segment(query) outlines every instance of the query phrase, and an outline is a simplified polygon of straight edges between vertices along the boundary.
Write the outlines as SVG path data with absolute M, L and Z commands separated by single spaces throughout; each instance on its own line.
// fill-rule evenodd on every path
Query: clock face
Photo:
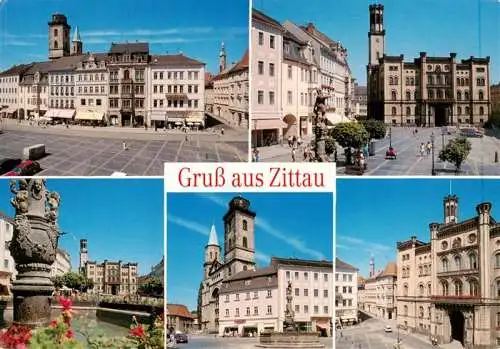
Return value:
M 376 38 L 376 43 L 379 43 L 380 39 L 378 38 Z

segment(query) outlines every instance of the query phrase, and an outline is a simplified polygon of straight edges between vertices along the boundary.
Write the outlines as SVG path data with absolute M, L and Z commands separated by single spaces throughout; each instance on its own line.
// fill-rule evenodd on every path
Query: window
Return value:
M 411 108 L 410 107 L 406 107 L 406 115 L 409 116 L 411 115 Z
M 324 289 L 324 297 L 327 298 L 328 296 L 328 289 Z
M 484 95 L 483 91 L 479 91 L 479 100 L 484 100 Z
M 425 285 L 421 284 L 419 286 L 419 294 L 420 296 L 424 296 L 424 292 L 425 288 L 424 290 L 424 286 Z
M 469 268 L 472 269 L 476 269 L 477 267 L 477 258 L 474 252 L 469 255 Z
M 403 314 L 404 316 L 408 316 L 408 307 L 406 304 L 403 308 Z
M 406 91 L 406 100 L 411 100 L 411 95 L 410 91 Z
M 460 270 L 461 268 L 461 260 L 460 256 L 456 255 L 454 258 L 455 271 L 456 270 Z
M 448 270 L 448 262 L 447 258 L 443 258 L 441 262 L 443 263 L 441 263 L 442 265 L 442 272 L 447 272 Z
M 270 35 L 270 40 L 269 42 L 270 48 L 274 49 L 275 47 L 275 37 L 274 35 Z
M 391 96 L 392 100 L 396 100 L 397 98 L 397 94 L 395 90 L 392 90 L 391 92 Z
M 319 306 L 315 305 L 314 308 L 314 314 L 318 314 L 319 312 Z
M 308 314 L 308 305 L 304 305 L 304 313 L 307 314 Z
M 271 298 L 272 296 L 272 290 L 268 290 L 267 293 L 267 298 Z
M 479 285 L 477 281 L 475 280 L 470 280 L 469 283 L 469 295 L 472 296 L 476 297 L 479 296 Z
M 408 285 L 406 284 L 404 284 L 403 289 L 403 296 L 408 296 Z
M 236 308 L 235 311 L 235 316 L 238 317 L 239 317 L 239 308 Z
M 269 63 L 269 76 L 274 77 L 274 63 Z
M 318 293 L 318 289 L 314 289 L 313 291 L 314 297 L 318 297 L 319 291 Z
M 288 91 L 287 94 L 287 100 L 289 105 L 291 105 L 293 102 L 293 98 L 292 91 Z
M 244 248 L 248 248 L 248 244 L 247 237 L 243 237 L 242 242 L 242 244 Z
M 481 106 L 479 108 L 479 115 L 484 115 L 484 108 L 485 107 Z
M 300 296 L 300 292 L 299 288 L 295 288 L 295 296 Z
M 264 92 L 261 90 L 259 90 L 258 93 L 257 100 L 260 105 L 264 104 Z
M 304 296 L 307 297 L 308 295 L 308 289 L 304 289 L 303 292 Z
M 259 75 L 263 75 L 264 73 L 264 62 L 262 61 L 258 61 L 258 73 Z
M 457 279 L 454 283 L 454 290 L 455 296 L 461 296 L 462 294 L 462 282 L 458 280 Z
M 292 66 L 290 65 L 288 65 L 288 79 L 292 79 Z
M 500 268 L 500 252 L 497 252 L 495 255 L 495 268 Z
M 295 272 L 294 275 L 294 279 L 297 280 L 299 279 L 299 272 Z
M 225 316 L 228 317 L 229 317 L 229 309 L 226 309 L 225 312 Z
M 254 315 L 258 315 L 258 307 L 256 306 L 254 306 Z
M 250 316 L 250 307 L 247 307 L 246 310 L 246 316 Z
M 457 114 L 460 115 L 462 114 L 462 109 L 459 105 L 457 108 Z
M 272 307 L 273 306 L 269 305 L 267 307 L 267 315 L 271 315 L 272 313 Z
M 469 100 L 469 93 L 470 92 L 466 91 L 464 93 L 464 98 L 465 100 Z
M 261 47 L 263 44 L 264 40 L 264 36 L 263 32 L 259 32 L 258 35 L 258 43 Z
M 441 285 L 442 287 L 442 295 L 444 296 L 448 296 L 449 292 L 448 289 L 448 285 L 447 281 L 442 281 Z
M 392 115 L 395 116 L 396 116 L 397 112 L 397 111 L 396 107 L 392 107 Z
M 269 103 L 270 105 L 274 105 L 275 98 L 274 97 L 274 91 L 270 91 L 269 94 Z

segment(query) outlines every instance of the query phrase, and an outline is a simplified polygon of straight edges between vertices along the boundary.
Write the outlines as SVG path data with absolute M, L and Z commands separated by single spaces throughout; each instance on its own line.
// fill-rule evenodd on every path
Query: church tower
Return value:
M 204 264 L 205 278 L 208 278 L 209 274 L 210 268 L 214 261 L 220 262 L 221 258 L 221 249 L 219 245 L 216 230 L 214 225 L 212 225 L 209 237 L 208 243 L 205 248 L 205 260 Z
M 52 20 L 48 23 L 49 31 L 48 35 L 49 41 L 49 59 L 56 59 L 61 57 L 70 55 L 70 30 L 71 28 L 67 22 L 66 16 L 57 13 L 52 15 Z
M 83 49 L 83 44 L 80 37 L 78 29 L 78 27 L 75 27 L 75 30 L 73 35 L 71 51 L 71 55 L 82 55 Z
M 375 276 L 375 265 L 374 258 L 373 254 L 370 258 L 369 267 L 369 277 L 371 278 Z
M 225 49 L 225 45 L 223 41 L 222 43 L 221 48 L 219 55 L 219 73 L 220 73 L 226 69 L 227 62 L 226 58 L 227 58 Z
M 79 271 L 82 272 L 84 271 L 85 267 L 85 265 L 88 261 L 88 253 L 87 240 L 85 239 L 81 239 L 80 242 L 79 262 Z
M 384 6 L 380 4 L 373 4 L 369 6 L 370 18 L 370 30 L 368 34 L 369 40 L 369 65 L 378 65 L 378 60 L 383 57 L 385 50 L 385 31 L 383 23 L 383 16 Z
M 250 201 L 240 196 L 236 196 L 230 201 L 228 211 L 223 217 L 225 229 L 224 236 L 224 263 L 226 267 L 226 277 L 230 277 L 244 270 L 253 270 L 255 266 L 254 256 L 255 252 L 254 223 L 256 214 L 249 209 L 250 205 Z
M 444 206 L 444 224 L 457 223 L 458 221 L 458 197 L 455 195 L 449 195 L 444 198 L 443 202 Z

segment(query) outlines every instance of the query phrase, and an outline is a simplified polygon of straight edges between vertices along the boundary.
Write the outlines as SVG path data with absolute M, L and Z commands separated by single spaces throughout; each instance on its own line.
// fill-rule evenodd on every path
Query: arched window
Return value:
M 500 268 L 500 252 L 497 252 L 495 255 L 495 266 L 496 268 Z
M 463 78 L 461 78 L 461 86 L 465 86 L 466 84 L 466 80 Z
M 57 49 L 58 49 L 58 42 L 56 39 L 54 42 L 54 48 Z
M 484 100 L 484 95 L 483 91 L 479 91 L 479 100 Z
M 448 260 L 447 258 L 443 258 L 442 261 L 442 270 L 443 272 L 447 272 L 448 270 Z
M 475 253 L 471 253 L 470 255 L 469 253 L 469 268 L 472 269 L 477 269 L 477 258 Z
M 424 317 L 424 308 L 425 307 L 421 306 L 419 308 L 419 317 L 422 318 Z
M 461 100 L 462 95 L 461 92 L 462 91 L 457 91 L 457 100 Z
M 406 77 L 405 81 L 406 85 L 410 85 L 410 81 L 409 77 Z
M 58 36 L 58 29 L 54 29 L 54 36 Z
M 411 100 L 411 95 L 410 91 L 406 91 L 406 98 L 407 100 Z
M 461 86 L 460 79 L 458 76 L 456 80 L 457 86 Z
M 389 85 L 393 85 L 394 84 L 394 80 L 392 76 L 390 76 L 389 79 Z
M 480 106 L 479 111 L 479 115 L 484 115 L 484 107 L 482 106 Z
M 395 116 L 396 116 L 397 112 L 396 107 L 392 107 L 392 115 Z
M 415 85 L 415 80 L 412 76 L 410 79 L 410 85 L 413 86 Z
M 452 243 L 452 248 L 460 248 L 461 246 L 461 239 L 457 237 L 457 238 L 454 239 Z
M 408 105 L 408 107 L 406 107 L 406 115 L 409 116 L 411 115 L 411 109 Z
M 433 77 L 434 76 L 430 75 L 428 77 L 428 83 L 429 85 L 433 85 L 434 81 Z
M 469 100 L 469 93 L 470 92 L 466 91 L 464 93 L 464 98 L 465 100 Z
M 242 242 L 243 247 L 246 248 L 248 247 L 248 244 L 247 237 L 243 237 Z
M 467 105 L 465 108 L 465 115 L 470 115 L 470 109 Z
M 212 260 L 212 255 L 213 257 L 211 250 L 209 253 L 209 259 Z
M 425 289 L 423 284 L 420 284 L 419 287 L 419 294 L 420 296 L 424 296 Z
M 460 115 L 462 114 L 462 109 L 459 105 L 457 108 L 457 114 Z
M 231 249 L 232 247 L 232 240 L 233 239 L 229 238 L 228 243 L 228 248 Z
M 249 230 L 248 229 L 248 225 L 247 220 L 243 220 L 242 223 L 242 229 L 245 231 Z
M 395 90 L 392 90 L 391 92 L 392 100 L 396 100 L 397 99 L 397 95 Z
M 431 283 L 428 283 L 427 287 L 428 289 L 428 296 L 431 296 L 432 294 L 432 290 Z
M 404 305 L 403 310 L 403 314 L 404 316 L 408 316 L 408 306 L 406 305 Z
M 458 255 L 457 254 L 454 258 L 454 264 L 455 270 L 460 270 L 461 268 L 461 257 Z
M 455 296 L 461 296 L 462 294 L 462 282 L 459 280 L 455 280 L 454 283 L 454 292 Z
M 437 97 L 437 99 L 442 99 L 443 97 L 442 90 L 438 89 L 436 93 Z
M 477 281 L 475 280 L 470 280 L 469 283 L 469 295 L 472 296 L 476 297 L 479 296 L 479 285 Z
M 406 284 L 404 284 L 403 289 L 403 296 L 408 296 L 408 285 Z
M 448 286 L 448 282 L 446 281 L 442 281 L 441 286 L 442 284 L 442 295 L 444 296 L 448 296 L 449 294 Z
M 398 77 L 394 77 L 394 84 L 397 85 L 398 85 Z
M 124 73 L 124 79 L 130 79 L 130 75 L 129 70 L 125 70 Z
M 500 280 L 497 280 L 496 283 L 497 293 L 497 297 L 500 297 Z
M 432 90 L 430 90 L 429 89 L 428 94 L 429 99 L 433 99 L 434 97 L 434 91 Z

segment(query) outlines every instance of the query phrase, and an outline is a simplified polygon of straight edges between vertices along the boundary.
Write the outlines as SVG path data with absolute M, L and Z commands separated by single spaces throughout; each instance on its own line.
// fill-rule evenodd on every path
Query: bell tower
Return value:
M 88 251 L 87 240 L 85 239 L 81 239 L 80 242 L 79 262 L 79 271 L 82 272 L 83 272 L 85 268 L 85 264 L 88 262 Z
M 220 261 L 221 249 L 219 245 L 216 230 L 214 225 L 212 225 L 209 236 L 209 240 L 207 245 L 205 248 L 205 260 L 204 264 L 205 278 L 208 278 L 210 269 L 210 267 L 214 261 Z
M 455 195 L 449 195 L 444 198 L 443 202 L 444 206 L 444 224 L 457 223 L 458 221 L 458 197 Z
M 226 53 L 224 41 L 223 43 L 222 41 L 221 48 L 219 55 L 219 73 L 226 69 L 227 62 L 227 58 Z
M 256 213 L 250 211 L 250 201 L 240 196 L 236 196 L 230 201 L 227 213 L 223 216 L 225 230 L 224 237 L 224 262 L 226 266 L 226 277 L 230 277 L 242 271 L 249 270 L 253 270 L 255 267 L 254 255 L 255 253 L 254 224 Z
M 55 59 L 66 56 L 70 56 L 70 31 L 71 27 L 69 25 L 66 16 L 57 13 L 52 15 L 51 21 L 48 23 L 48 27 L 49 33 L 48 32 L 49 44 L 49 59 Z
M 383 23 L 383 16 L 384 6 L 380 4 L 373 4 L 369 6 L 370 20 L 370 29 L 368 34 L 369 40 L 369 65 L 378 65 L 379 58 L 383 57 L 385 50 L 385 31 Z

